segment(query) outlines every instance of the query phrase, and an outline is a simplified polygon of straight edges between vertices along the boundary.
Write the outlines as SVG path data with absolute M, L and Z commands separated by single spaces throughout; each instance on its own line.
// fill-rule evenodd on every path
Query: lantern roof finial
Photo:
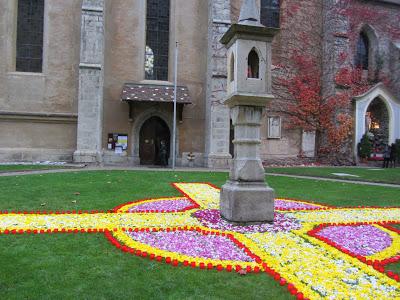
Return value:
M 262 26 L 260 23 L 260 12 L 255 0 L 244 0 L 240 11 L 239 21 L 238 24 L 256 26 Z

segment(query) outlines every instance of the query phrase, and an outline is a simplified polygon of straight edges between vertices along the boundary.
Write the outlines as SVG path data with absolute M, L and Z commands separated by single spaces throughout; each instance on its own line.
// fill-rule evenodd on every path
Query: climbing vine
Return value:
M 274 62 L 274 91 L 277 96 L 277 101 L 269 109 L 286 115 L 285 127 L 290 129 L 297 128 L 307 131 L 315 131 L 317 138 L 317 145 L 316 154 L 320 156 L 334 156 L 343 151 L 347 144 L 351 146 L 353 127 L 352 99 L 356 96 L 364 93 L 379 81 L 391 87 L 391 76 L 382 71 L 383 59 L 377 52 L 375 59 L 374 70 L 364 71 L 353 64 L 355 51 L 360 32 L 364 25 L 368 24 L 391 39 L 396 39 L 400 37 L 400 15 L 379 4 L 369 4 L 362 1 L 341 0 L 332 5 L 323 20 L 319 13 L 327 8 L 325 1 L 304 1 L 282 0 L 281 5 L 281 45 Z

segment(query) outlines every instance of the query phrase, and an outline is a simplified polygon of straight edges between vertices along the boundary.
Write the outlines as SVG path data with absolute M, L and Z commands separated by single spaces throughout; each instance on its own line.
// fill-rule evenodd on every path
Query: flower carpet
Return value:
M 174 267 L 183 266 L 205 270 L 266 274 L 273 277 L 283 288 L 299 299 L 400 299 L 399 274 L 385 270 L 385 265 L 400 260 L 400 231 L 390 225 L 400 223 L 400 207 L 332 207 L 311 202 L 279 198 L 275 200 L 275 219 L 273 224 L 241 226 L 230 224 L 219 216 L 219 189 L 207 183 L 175 183 L 174 187 L 180 191 L 183 196 L 144 200 L 123 204 L 110 211 L 48 211 L 26 212 L 0 211 L 0 234 L 51 234 L 102 233 L 116 247 L 129 254 L 169 264 Z

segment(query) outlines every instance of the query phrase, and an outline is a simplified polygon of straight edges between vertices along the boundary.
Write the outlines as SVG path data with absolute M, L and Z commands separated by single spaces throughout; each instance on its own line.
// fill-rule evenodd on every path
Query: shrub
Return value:
M 364 134 L 359 144 L 358 145 L 358 153 L 360 158 L 362 158 L 366 159 L 370 157 L 372 150 L 372 145 L 367 134 Z

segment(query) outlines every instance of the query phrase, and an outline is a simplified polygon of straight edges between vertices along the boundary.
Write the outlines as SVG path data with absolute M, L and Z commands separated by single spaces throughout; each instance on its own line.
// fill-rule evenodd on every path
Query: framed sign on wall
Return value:
M 272 116 L 267 118 L 267 122 L 268 127 L 267 138 L 272 139 L 280 139 L 281 137 L 281 117 L 279 116 Z

